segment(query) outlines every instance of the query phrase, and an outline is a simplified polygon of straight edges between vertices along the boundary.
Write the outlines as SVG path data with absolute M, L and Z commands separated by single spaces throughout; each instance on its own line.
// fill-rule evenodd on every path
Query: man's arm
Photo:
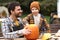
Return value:
M 3 35 L 5 38 L 15 38 L 20 36 L 17 36 L 17 31 L 11 32 L 10 31 L 8 27 L 8 23 L 5 21 L 4 20 L 1 24 L 2 27 L 1 27 Z M 20 33 L 21 35 L 21 32 Z
M 27 29 L 22 29 L 17 31 L 11 32 L 10 31 L 8 27 L 8 23 L 5 21 L 3 21 L 1 26 L 3 27 L 1 27 L 3 35 L 5 38 L 18 38 L 18 37 L 23 35 L 27 35 L 31 33 L 31 31 Z

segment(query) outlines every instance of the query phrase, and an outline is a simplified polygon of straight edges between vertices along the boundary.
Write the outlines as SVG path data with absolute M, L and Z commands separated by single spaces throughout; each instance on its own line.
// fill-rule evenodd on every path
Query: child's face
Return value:
M 39 10 L 35 7 L 34 6 L 31 10 L 31 11 L 33 15 L 37 15 L 39 12 Z

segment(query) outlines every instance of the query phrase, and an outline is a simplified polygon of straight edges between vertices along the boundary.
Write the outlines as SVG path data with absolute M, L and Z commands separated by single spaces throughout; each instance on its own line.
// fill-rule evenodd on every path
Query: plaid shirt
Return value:
M 43 30 L 41 31 L 47 30 L 45 31 L 50 32 L 50 27 L 46 20 L 46 18 L 42 15 L 40 13 L 40 17 L 35 19 L 38 19 L 37 22 L 38 23 L 39 18 L 40 19 L 39 23 L 38 27 L 39 26 L 40 31 Z M 32 13 L 30 14 L 24 18 L 23 17 L 23 21 L 25 22 L 26 25 L 26 23 L 29 24 L 35 24 L 35 23 L 34 19 L 35 21 L 33 14 Z
M 13 24 L 12 26 L 13 22 L 12 24 L 13 20 L 10 18 L 11 17 L 7 18 L 3 21 L 2 20 L 1 26 L 3 27 L 1 27 L 3 35 L 5 38 L 16 38 L 22 35 L 17 36 L 19 35 L 15 34 L 17 33 L 17 31 L 13 31 L 13 28 L 12 31 L 14 32 L 10 32 L 9 26 L 10 27 L 12 28 Z M 20 23 L 22 23 L 22 22 L 21 18 L 18 18 Z M 8 25 L 11 24 L 11 26 Z M 21 35 L 21 32 L 20 33 Z

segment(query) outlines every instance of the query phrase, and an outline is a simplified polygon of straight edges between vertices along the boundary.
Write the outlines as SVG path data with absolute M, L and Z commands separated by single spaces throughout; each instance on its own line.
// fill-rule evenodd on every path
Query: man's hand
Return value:
M 27 35 L 31 33 L 31 30 L 25 29 L 23 29 L 22 32 L 23 35 Z
M 18 30 L 17 34 L 22 35 L 27 35 L 31 33 L 31 30 L 25 29 L 21 29 L 23 30 Z

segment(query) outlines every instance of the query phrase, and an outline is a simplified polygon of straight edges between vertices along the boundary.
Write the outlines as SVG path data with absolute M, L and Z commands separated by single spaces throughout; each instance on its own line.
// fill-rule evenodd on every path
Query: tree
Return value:
M 0 4 L 3 3 L 7 3 L 5 2 L 9 3 L 8 2 L 16 1 L 20 2 L 21 5 L 24 12 L 25 13 L 30 13 L 30 3 L 34 1 L 39 1 L 41 6 L 41 8 L 40 12 L 45 15 L 51 15 L 49 14 L 53 11 L 57 12 L 57 0 L 3 0 L 5 1 L 1 0 L 0 0 Z
M 49 14 L 53 11 L 57 12 L 57 0 L 45 0 L 39 3 L 41 3 L 41 13 L 43 13 L 45 15 L 51 15 Z

